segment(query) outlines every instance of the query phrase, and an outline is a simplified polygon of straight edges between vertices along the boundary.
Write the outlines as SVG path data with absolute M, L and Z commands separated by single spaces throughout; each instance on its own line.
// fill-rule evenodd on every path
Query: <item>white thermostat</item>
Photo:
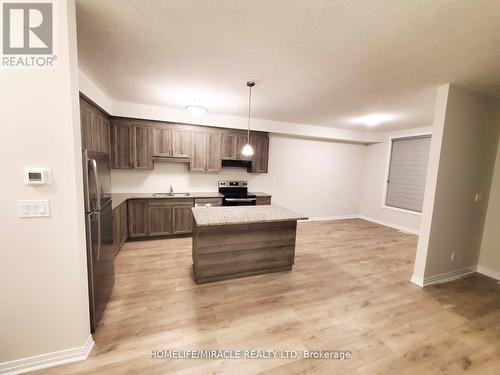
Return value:
M 52 174 L 50 168 L 33 168 L 24 168 L 23 173 L 24 171 L 24 183 L 27 185 L 43 185 L 52 183 Z

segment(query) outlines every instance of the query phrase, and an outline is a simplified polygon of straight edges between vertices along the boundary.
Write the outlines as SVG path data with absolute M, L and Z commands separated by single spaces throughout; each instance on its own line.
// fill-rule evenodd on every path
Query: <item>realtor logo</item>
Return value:
M 15 67 L 31 67 L 52 66 L 56 56 L 53 56 L 53 2 L 40 2 L 24 3 L 6 0 L 2 4 L 2 66 Z

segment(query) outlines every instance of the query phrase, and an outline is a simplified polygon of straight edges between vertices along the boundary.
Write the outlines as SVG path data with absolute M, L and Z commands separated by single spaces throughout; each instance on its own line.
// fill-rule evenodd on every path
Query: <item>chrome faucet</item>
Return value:
M 172 195 L 174 194 L 174 190 L 172 186 L 173 185 L 169 185 L 169 194 Z

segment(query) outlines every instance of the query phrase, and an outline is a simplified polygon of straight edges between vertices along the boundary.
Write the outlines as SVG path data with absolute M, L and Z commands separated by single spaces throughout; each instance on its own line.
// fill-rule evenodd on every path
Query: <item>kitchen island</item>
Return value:
M 193 230 L 193 246 L 192 250 L 193 266 L 195 280 L 197 284 L 274 272 L 291 270 L 294 262 L 297 220 L 302 220 L 307 218 L 292 211 L 276 205 L 263 206 L 207 207 L 196 207 L 192 209 L 194 219 Z

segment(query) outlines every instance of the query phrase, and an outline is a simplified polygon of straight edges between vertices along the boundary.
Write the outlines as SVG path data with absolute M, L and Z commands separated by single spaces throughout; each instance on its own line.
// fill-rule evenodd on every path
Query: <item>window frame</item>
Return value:
M 426 137 L 426 136 L 430 137 L 432 142 L 432 131 L 417 131 L 415 132 L 402 133 L 397 135 L 393 135 L 388 138 L 388 148 L 386 156 L 385 170 L 384 175 L 382 197 L 381 204 L 381 208 L 418 216 L 422 216 L 422 212 L 401 208 L 386 205 L 388 187 L 388 183 L 391 161 L 393 141 L 394 140 L 410 138 Z

